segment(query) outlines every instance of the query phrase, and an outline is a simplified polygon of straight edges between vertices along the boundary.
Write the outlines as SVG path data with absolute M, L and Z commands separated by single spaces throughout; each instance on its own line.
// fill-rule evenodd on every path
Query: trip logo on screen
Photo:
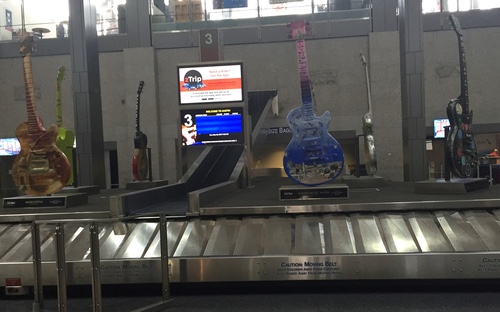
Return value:
M 200 89 L 205 87 L 202 76 L 197 70 L 189 70 L 184 76 L 184 82 L 182 86 L 184 88 L 189 90 L 193 90 Z

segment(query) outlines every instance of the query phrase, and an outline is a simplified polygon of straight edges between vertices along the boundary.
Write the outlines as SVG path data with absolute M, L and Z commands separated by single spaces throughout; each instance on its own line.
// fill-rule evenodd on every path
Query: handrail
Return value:
M 149 213 L 151 214 L 138 216 L 121 218 L 99 219 L 79 219 L 57 220 L 37 220 L 33 221 L 31 226 L 33 258 L 34 290 L 34 301 L 32 307 L 32 312 L 39 312 L 44 305 L 43 292 L 42 267 L 40 235 L 40 224 L 53 225 L 55 229 L 56 257 L 57 277 L 58 311 L 67 311 L 67 294 L 66 290 L 67 286 L 66 281 L 67 277 L 65 251 L 64 225 L 71 223 L 84 223 L 89 224 L 91 273 L 92 289 L 93 312 L 102 312 L 102 299 L 101 288 L 102 284 L 100 266 L 99 225 L 117 222 L 132 221 L 143 221 L 149 219 L 158 218 L 160 229 L 160 252 L 162 279 L 162 300 L 154 304 L 139 309 L 134 311 L 140 312 L 151 311 L 157 311 L 168 307 L 170 300 L 170 290 L 168 258 L 167 216 L 163 213 Z

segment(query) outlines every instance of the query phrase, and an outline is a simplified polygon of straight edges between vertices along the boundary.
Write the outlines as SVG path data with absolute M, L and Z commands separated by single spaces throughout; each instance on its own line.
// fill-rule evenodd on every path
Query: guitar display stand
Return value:
M 288 185 L 279 187 L 279 200 L 306 200 L 329 199 L 349 199 L 349 187 L 344 184 L 324 184 L 316 186 L 294 185 Z
M 88 194 L 84 193 L 79 193 L 65 194 L 57 193 L 49 196 L 22 196 L 6 198 L 3 199 L 3 208 L 68 208 L 88 204 Z
M 451 194 L 455 195 L 466 194 L 472 192 L 489 188 L 490 184 L 487 178 L 452 178 L 449 161 L 445 149 L 444 174 L 444 179 L 429 180 L 416 182 L 414 186 L 415 193 L 420 194 Z M 445 138 L 448 135 L 449 127 L 445 127 Z

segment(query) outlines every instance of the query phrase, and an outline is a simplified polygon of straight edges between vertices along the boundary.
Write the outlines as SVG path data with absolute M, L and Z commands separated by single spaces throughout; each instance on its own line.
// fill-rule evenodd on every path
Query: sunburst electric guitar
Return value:
M 147 144 L 147 137 L 140 129 L 140 98 L 144 85 L 144 81 L 140 81 L 139 86 L 137 91 L 136 112 L 136 130 L 134 140 L 134 149 L 135 147 L 133 158 L 133 175 L 135 180 L 140 181 L 146 179 L 148 172 Z
M 362 122 L 363 126 L 364 144 L 365 163 L 368 175 L 375 175 L 377 171 L 377 162 L 375 150 L 375 142 L 373 132 L 372 104 L 371 101 L 371 91 L 369 75 L 367 63 L 364 55 L 360 52 L 361 61 L 365 69 L 365 74 L 367 87 L 368 107 L 368 111 L 363 117 Z
M 74 141 L 75 137 L 74 132 L 68 129 L 64 128 L 63 124 L 62 109 L 62 94 L 61 87 L 65 74 L 65 66 L 60 66 L 58 70 L 56 82 L 56 123 L 58 127 L 58 135 L 56 139 L 56 146 L 64 153 L 68 160 L 71 165 L 73 162 L 73 149 Z M 73 170 L 70 170 L 70 176 L 67 184 L 71 185 L 74 181 Z
M 290 37 L 296 38 L 296 48 L 300 81 L 302 102 L 302 106 L 291 110 L 286 119 L 293 136 L 284 153 L 283 164 L 285 171 L 290 179 L 298 183 L 309 186 L 317 185 L 329 182 L 333 180 L 342 172 L 344 164 L 344 155 L 340 145 L 328 132 L 330 118 L 330 114 L 327 110 L 320 118 L 314 112 L 312 92 L 311 88 L 304 37 L 309 31 L 308 24 L 303 20 L 297 20 L 288 25 L 290 32 Z
M 24 32 L 20 39 L 20 51 L 23 55 L 23 65 L 24 79 L 28 120 L 20 124 L 16 130 L 16 134 L 21 146 L 21 151 L 16 157 L 12 169 L 12 174 L 14 182 L 20 189 L 24 193 L 28 195 L 46 195 L 55 193 L 62 189 L 67 183 L 70 175 L 70 165 L 65 155 L 55 146 L 55 141 L 58 133 L 56 125 L 52 125 L 46 130 L 36 111 L 35 96 L 32 73 L 31 58 L 31 54 L 33 46 L 33 37 Z
M 463 36 L 458 19 L 453 15 L 449 15 L 449 19 L 454 30 L 458 38 L 461 85 L 461 94 L 455 99 L 450 100 L 447 106 L 447 114 L 450 124 L 450 129 L 446 138 L 446 157 L 452 173 L 459 178 L 469 178 L 473 177 L 476 170 L 477 162 L 477 149 L 472 130 L 472 120 L 473 114 L 469 107 L 468 85 L 465 54 L 464 47 Z

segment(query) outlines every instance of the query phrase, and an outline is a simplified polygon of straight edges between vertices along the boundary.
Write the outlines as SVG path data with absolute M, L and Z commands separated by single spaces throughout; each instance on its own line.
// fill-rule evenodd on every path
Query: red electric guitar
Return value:
M 147 178 L 148 172 L 147 144 L 147 137 L 144 133 L 140 131 L 140 96 L 142 92 L 144 85 L 144 81 L 140 81 L 139 86 L 137 91 L 136 112 L 136 131 L 134 141 L 134 149 L 133 163 L 132 165 L 134 180 L 141 181 Z

